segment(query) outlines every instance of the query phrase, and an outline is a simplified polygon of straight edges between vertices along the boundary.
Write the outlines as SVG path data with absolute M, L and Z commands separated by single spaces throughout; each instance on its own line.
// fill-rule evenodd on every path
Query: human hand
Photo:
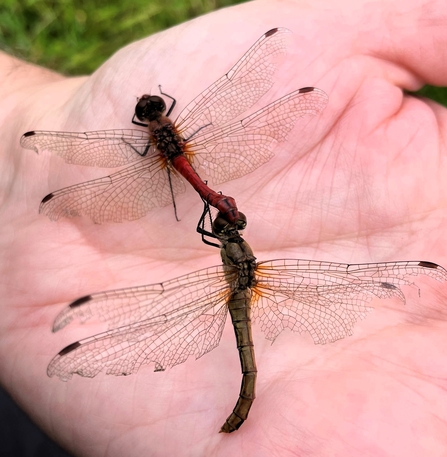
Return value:
M 435 455 L 444 445 L 446 415 L 443 344 L 445 340 L 445 285 L 417 279 L 422 287 L 421 297 L 406 289 L 408 304 L 375 302 L 381 308 L 357 327 L 354 336 L 327 346 L 314 346 L 307 337 L 283 333 L 272 348 L 255 328 L 255 348 L 259 367 L 258 394 L 247 423 L 230 437 L 216 434 L 234 404 L 240 377 L 232 329 L 226 328 L 219 349 L 195 362 L 191 360 L 162 374 L 147 368 L 127 379 L 101 375 L 93 379 L 75 378 L 67 384 L 45 377 L 45 368 L 52 356 L 65 345 L 96 332 L 100 326 L 70 326 L 59 335 L 48 334 L 51 322 L 62 306 L 85 293 L 161 281 L 218 263 L 217 251 L 203 246 L 194 230 L 202 206 L 192 190 L 178 200 L 181 222 L 174 221 L 172 208 L 161 209 L 134 223 L 95 225 L 83 218 L 52 223 L 37 214 L 39 200 L 51 190 L 91 177 L 90 171 L 64 164 L 60 159 L 34 155 L 17 147 L 20 134 L 31 129 L 81 131 L 128 127 L 136 96 L 157 88 L 158 82 L 178 99 L 178 110 L 214 80 L 221 76 L 264 31 L 280 25 L 293 31 L 288 60 L 275 85 L 258 107 L 300 87 L 312 85 L 327 91 L 330 101 L 323 115 L 296 126 L 285 146 L 278 149 L 269 164 L 240 180 L 225 183 L 220 190 L 234 197 L 249 220 L 245 236 L 260 261 L 275 258 L 305 258 L 351 262 L 421 259 L 447 265 L 442 239 L 445 229 L 445 196 L 442 134 L 445 130 L 445 107 L 402 94 L 402 88 L 416 90 L 423 82 L 445 85 L 445 39 L 446 6 L 440 2 L 428 3 L 438 16 L 429 16 L 425 7 L 393 2 L 378 4 L 322 5 L 304 11 L 295 3 L 257 2 L 221 11 L 126 47 L 89 78 L 65 79 L 52 75 L 20 93 L 28 112 L 14 117 L 6 133 L 2 158 L 6 184 L 2 210 L 3 274 L 2 371 L 1 382 L 41 427 L 73 452 L 86 455 L 121 454 L 185 455 L 224 454 L 270 455 L 280 447 L 285 452 L 310 455 L 345 455 L 350 452 L 390 455 Z

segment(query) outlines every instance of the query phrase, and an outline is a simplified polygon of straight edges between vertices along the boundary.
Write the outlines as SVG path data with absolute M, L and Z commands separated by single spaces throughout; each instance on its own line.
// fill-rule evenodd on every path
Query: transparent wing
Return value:
M 42 200 L 39 211 L 54 221 L 62 217 L 73 217 L 83 215 L 90 217 L 94 222 L 99 223 L 111 221 L 120 222 L 138 219 L 146 215 L 148 211 L 156 207 L 162 207 L 172 203 L 172 197 L 168 174 L 163 160 L 158 157 L 148 157 L 120 171 L 105 177 L 85 182 L 61 189 L 48 195 Z M 185 188 L 183 183 L 174 170 L 170 173 L 173 195 L 184 192 Z
M 241 177 L 251 172 L 272 158 L 275 146 L 286 139 L 289 132 L 293 127 L 298 118 L 308 115 L 315 115 L 323 111 L 328 101 L 327 95 L 320 89 L 309 87 L 297 90 L 281 98 L 242 120 L 227 126 L 204 132 L 198 132 L 187 145 L 187 154 L 195 169 L 200 173 L 200 168 L 205 169 L 207 175 L 214 185 Z
M 117 167 L 141 160 L 143 154 L 151 155 L 154 149 L 149 150 L 150 143 L 148 132 L 126 129 L 128 130 L 106 130 L 80 133 L 43 131 L 33 131 L 25 133 L 21 138 L 20 142 L 22 147 L 36 151 L 38 154 L 40 150 L 48 150 L 62 157 L 67 163 L 100 167 Z
M 188 104 L 178 117 L 175 124 L 184 138 L 188 138 L 206 125 L 211 124 L 215 127 L 224 123 L 236 117 L 245 111 L 255 103 L 270 89 L 273 84 L 272 78 L 276 70 L 277 65 L 275 59 L 280 53 L 284 55 L 290 31 L 284 28 L 275 28 L 265 33 L 242 57 L 229 72 L 215 82 Z
M 225 275 L 226 274 L 229 281 L 235 278 L 228 272 L 232 268 L 227 266 L 224 274 L 224 265 L 220 265 L 196 271 L 192 273 L 161 283 L 121 289 L 97 293 L 79 298 L 63 309 L 55 319 L 53 326 L 53 332 L 59 331 L 75 319 L 83 323 L 92 318 L 99 320 L 108 324 L 110 328 L 125 325 L 152 318 L 181 309 L 181 303 L 187 303 L 194 302 L 202 293 L 206 297 L 216 290 L 228 287 Z
M 231 292 L 222 266 L 217 266 L 195 272 L 164 283 L 106 292 L 92 295 L 76 300 L 55 319 L 54 331 L 61 329 L 76 317 L 84 321 L 93 317 L 109 323 L 113 327 L 117 325 L 121 326 L 69 345 L 58 354 L 50 363 L 47 370 L 49 376 L 55 375 L 64 380 L 70 379 L 73 374 L 92 377 L 102 371 L 116 375 L 127 375 L 137 371 L 142 364 L 154 363 L 156 372 L 183 362 L 192 354 L 198 358 L 216 347 L 219 343 L 227 312 L 227 302 Z
M 344 264 L 325 262 L 283 259 L 259 263 L 256 272 L 257 284 L 254 292 L 257 299 L 253 306 L 253 321 L 260 323 L 262 329 L 268 339 L 274 340 L 281 331 L 288 328 L 294 331 L 310 333 L 315 343 L 325 344 L 352 334 L 352 329 L 357 320 L 362 319 L 373 309 L 367 306 L 374 297 L 383 298 L 396 297 L 405 302 L 405 298 L 399 286 L 412 284 L 410 277 L 420 275 L 429 276 L 439 281 L 447 281 L 447 271 L 440 266 L 430 262 L 419 261 L 358 264 Z

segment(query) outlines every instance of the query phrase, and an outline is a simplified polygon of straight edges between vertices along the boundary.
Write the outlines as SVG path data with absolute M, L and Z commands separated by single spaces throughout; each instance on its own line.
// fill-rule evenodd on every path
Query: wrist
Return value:
M 4 53 L 0 51 L 0 98 L 2 102 L 0 112 L 0 132 L 2 139 L 2 144 L 0 148 L 0 156 L 4 158 L 19 148 L 19 140 L 22 134 L 33 129 L 57 129 L 57 122 L 62 120 L 63 107 L 75 88 L 79 87 L 81 78 L 69 78 L 47 69 L 28 63 Z
M 32 100 L 36 93 L 36 88 L 55 81 L 60 81 L 65 78 L 58 74 L 40 67 L 30 64 L 0 51 L 0 97 L 2 101 L 0 112 L 0 126 L 2 137 L 3 146 L 1 150 L 15 146 L 7 141 L 12 141 L 20 132 L 21 126 L 25 124 L 25 120 L 32 114 Z

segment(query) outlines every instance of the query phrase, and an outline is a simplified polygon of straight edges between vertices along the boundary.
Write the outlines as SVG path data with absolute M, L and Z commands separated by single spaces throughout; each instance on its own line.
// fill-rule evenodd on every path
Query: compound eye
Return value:
M 164 101 L 161 97 L 157 96 L 149 96 L 148 99 L 151 106 L 152 111 L 162 113 L 166 110 L 166 105 Z
M 229 222 L 223 217 L 219 213 L 215 219 L 212 225 L 212 231 L 217 235 L 221 235 L 225 231 L 229 224 Z
M 140 121 L 142 121 L 146 120 L 145 113 L 147 105 L 148 105 L 150 96 L 148 95 L 143 95 L 138 101 L 135 108 L 135 114 Z
M 247 224 L 247 219 L 245 215 L 243 213 L 239 212 L 239 218 L 236 224 L 238 230 L 243 230 L 246 228 Z

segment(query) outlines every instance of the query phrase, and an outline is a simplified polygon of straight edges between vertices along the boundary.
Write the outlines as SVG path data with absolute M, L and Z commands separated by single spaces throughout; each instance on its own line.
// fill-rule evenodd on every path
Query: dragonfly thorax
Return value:
M 184 153 L 184 141 L 178 134 L 174 126 L 167 117 L 163 116 L 159 120 L 150 122 L 149 129 L 151 132 L 151 136 L 158 150 L 162 152 L 167 159 L 170 160 L 179 155 Z
M 164 101 L 161 97 L 157 96 L 153 96 L 145 94 L 139 99 L 137 104 L 135 108 L 135 114 L 138 119 L 143 122 L 150 122 L 159 119 L 162 114 L 166 111 L 166 105 Z
M 254 273 L 256 268 L 256 259 L 248 243 L 241 238 L 238 240 L 228 242 L 221 248 L 221 256 L 224 265 L 237 267 L 239 271 L 234 283 L 233 286 L 235 290 L 240 291 L 254 286 L 256 282 Z

